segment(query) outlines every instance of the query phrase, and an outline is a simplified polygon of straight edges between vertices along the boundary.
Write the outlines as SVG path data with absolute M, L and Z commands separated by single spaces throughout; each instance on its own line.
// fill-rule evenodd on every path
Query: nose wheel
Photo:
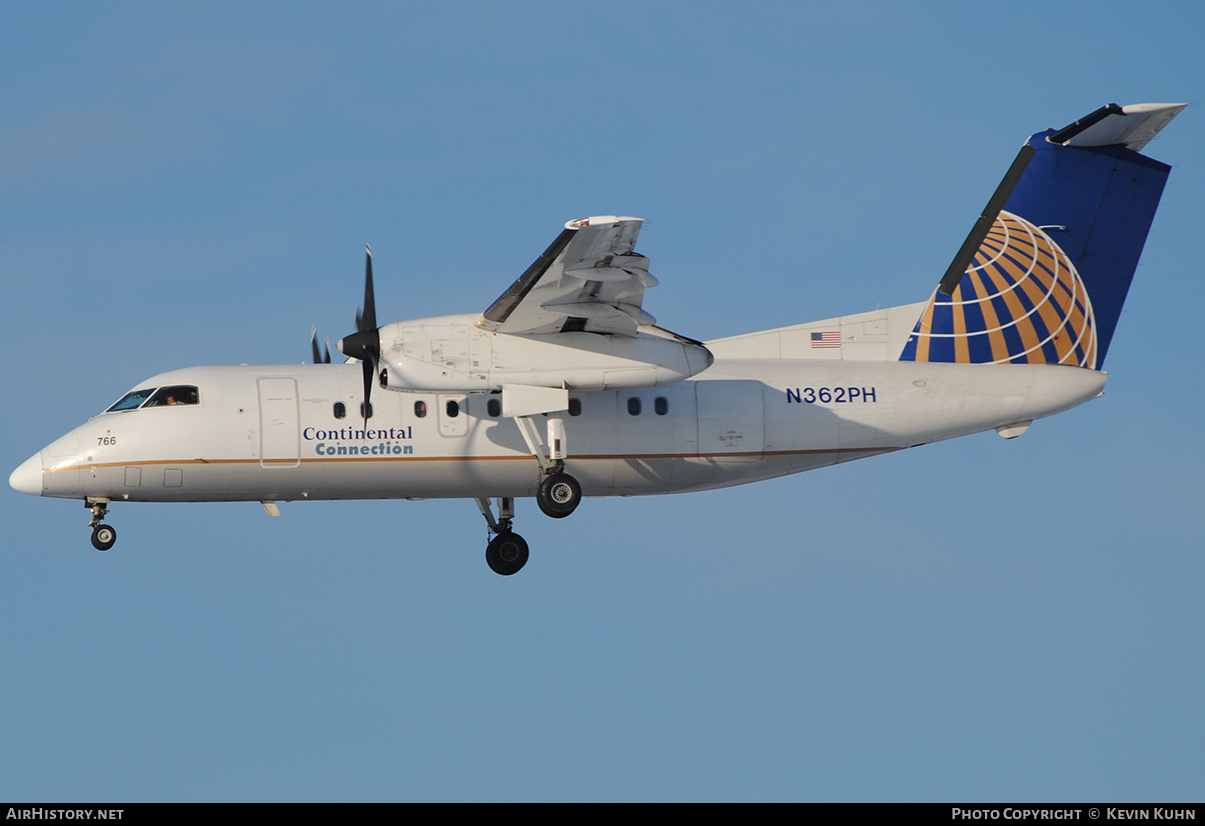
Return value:
M 92 529 L 91 541 L 94 548 L 100 551 L 107 551 L 116 543 L 117 533 L 114 528 L 102 522 L 106 515 L 109 499 L 86 499 L 85 506 L 89 508 L 92 514 L 92 518 L 89 525 Z
M 96 549 L 102 551 L 107 551 L 115 544 L 117 536 L 115 529 L 106 524 L 99 524 L 92 530 L 91 542 Z

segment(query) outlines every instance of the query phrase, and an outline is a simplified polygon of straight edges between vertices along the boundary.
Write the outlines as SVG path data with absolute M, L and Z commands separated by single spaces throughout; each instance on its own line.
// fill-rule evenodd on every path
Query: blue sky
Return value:
M 521 501 L 518 527 L 534 548 L 527 569 L 504 580 L 484 566 L 485 527 L 472 502 L 282 503 L 280 520 L 253 504 L 114 506 L 120 544 L 106 555 L 92 551 L 80 503 L 0 492 L 6 532 L 0 567 L 0 800 L 1200 800 L 1204 792 L 1202 476 L 1198 330 L 1205 293 L 1189 243 L 1198 237 L 1204 132 L 1193 105 L 1147 149 L 1175 167 L 1109 354 L 1107 395 L 1005 442 L 990 433 L 759 485 L 688 496 L 587 500 L 570 520 L 550 521 Z M 0 30 L 0 262 L 4 278 L 3 457 L 9 469 L 150 375 L 184 365 L 307 361 L 311 325 L 334 340 L 350 331 L 362 287 L 362 244 L 373 243 L 381 320 L 483 310 L 572 218 L 613 212 L 647 218 L 640 244 L 661 283 L 645 305 L 667 327 L 703 339 L 926 299 L 1026 136 L 1068 123 L 1107 102 L 1200 101 L 1203 19 L 1196 4 L 906 4 L 843 3 L 375 4 L 14 4 Z

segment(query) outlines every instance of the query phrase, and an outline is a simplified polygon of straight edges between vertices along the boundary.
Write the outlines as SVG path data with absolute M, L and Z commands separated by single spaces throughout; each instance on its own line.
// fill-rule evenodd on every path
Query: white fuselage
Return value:
M 491 414 L 493 395 L 375 391 L 367 427 L 361 417 L 362 377 L 360 364 L 199 367 L 163 373 L 138 386 L 196 385 L 200 403 L 100 414 L 33 456 L 12 478 L 30 493 L 40 478 L 42 496 L 120 501 L 204 501 L 458 497 L 523 497 L 535 495 L 541 471 L 514 420 Z M 1021 424 L 1071 408 L 1100 394 L 1107 375 L 1090 369 L 1051 365 L 963 365 L 907 362 L 792 359 L 721 359 L 697 377 L 660 387 L 569 393 L 581 404 L 578 416 L 559 411 L 567 441 L 566 470 L 577 477 L 586 496 L 654 494 L 709 489 L 761 480 L 985 430 Z M 344 418 L 336 418 L 336 403 L 343 403 Z

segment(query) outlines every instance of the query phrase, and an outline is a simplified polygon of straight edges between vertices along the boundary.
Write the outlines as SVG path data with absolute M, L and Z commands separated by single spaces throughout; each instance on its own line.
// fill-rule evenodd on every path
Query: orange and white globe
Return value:
M 1012 213 L 1001 211 L 952 296 L 936 292 L 918 323 L 904 356 L 919 361 L 941 361 L 961 363 L 1059 363 L 1095 368 L 1097 358 L 1097 346 L 1092 309 L 1088 294 L 1072 262 L 1046 230 L 1057 233 L 1058 227 L 1041 228 Z

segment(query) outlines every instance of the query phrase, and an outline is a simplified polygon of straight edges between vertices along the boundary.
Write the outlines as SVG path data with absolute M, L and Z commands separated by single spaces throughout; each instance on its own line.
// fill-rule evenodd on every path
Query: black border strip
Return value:
M 938 289 L 947 295 L 952 295 L 997 217 L 1023 175 L 1036 150 L 1027 143 L 1020 151 L 941 280 Z
M 568 245 L 577 231 L 565 228 L 545 251 L 483 314 L 486 320 L 499 324 L 503 323 L 534 287 Z
M 1062 129 L 1051 134 L 1046 139 L 1053 143 L 1062 144 L 1111 115 L 1125 115 L 1123 108 L 1115 103 L 1105 105 Z

